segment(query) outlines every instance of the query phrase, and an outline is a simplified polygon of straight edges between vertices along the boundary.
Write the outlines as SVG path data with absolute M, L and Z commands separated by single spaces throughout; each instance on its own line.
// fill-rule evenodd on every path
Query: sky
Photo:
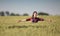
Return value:
M 29 13 L 27 14 L 32 15 L 33 11 L 42 12 L 49 13 L 51 15 L 60 15 L 60 0 L 0 0 L 0 11 L 9 11 L 10 13 L 14 12 L 12 13 L 20 13 L 18 14 Z

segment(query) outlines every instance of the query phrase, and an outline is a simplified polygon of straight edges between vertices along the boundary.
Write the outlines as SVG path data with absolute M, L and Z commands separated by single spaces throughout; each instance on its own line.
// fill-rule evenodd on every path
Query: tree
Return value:
M 17 16 L 21 16 L 19 14 L 15 14 Z
M 23 16 L 30 16 L 26 13 L 24 13 Z
M 40 12 L 39 11 L 38 15 L 50 15 L 48 13 Z
M 9 11 L 6 11 L 7 16 L 11 15 L 10 14 Z
M 11 13 L 10 16 L 15 16 L 15 14 L 13 13 Z
M 1 11 L 0 14 L 1 16 L 5 16 L 5 15 L 3 11 Z

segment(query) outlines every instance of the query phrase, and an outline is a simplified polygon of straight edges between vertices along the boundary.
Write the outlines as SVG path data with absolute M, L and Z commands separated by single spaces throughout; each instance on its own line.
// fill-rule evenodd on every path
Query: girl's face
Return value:
M 37 17 L 37 13 L 34 13 L 34 17 Z

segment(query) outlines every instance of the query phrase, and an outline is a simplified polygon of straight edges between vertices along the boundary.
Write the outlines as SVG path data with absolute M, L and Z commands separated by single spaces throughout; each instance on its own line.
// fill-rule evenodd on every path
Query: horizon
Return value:
M 11 14 L 11 12 L 16 13 L 23 14 L 24 13 L 28 13 L 29 15 L 33 15 L 31 14 L 35 11 L 39 12 L 43 12 L 47 13 L 51 15 L 60 15 L 60 0 L 0 0 L 0 11 L 9 11 Z

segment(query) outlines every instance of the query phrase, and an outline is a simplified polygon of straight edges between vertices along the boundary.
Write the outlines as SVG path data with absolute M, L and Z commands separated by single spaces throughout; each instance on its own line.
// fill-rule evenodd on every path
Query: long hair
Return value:
M 34 18 L 34 13 L 38 14 L 37 13 L 37 11 L 34 11 L 32 15 L 32 18 Z

